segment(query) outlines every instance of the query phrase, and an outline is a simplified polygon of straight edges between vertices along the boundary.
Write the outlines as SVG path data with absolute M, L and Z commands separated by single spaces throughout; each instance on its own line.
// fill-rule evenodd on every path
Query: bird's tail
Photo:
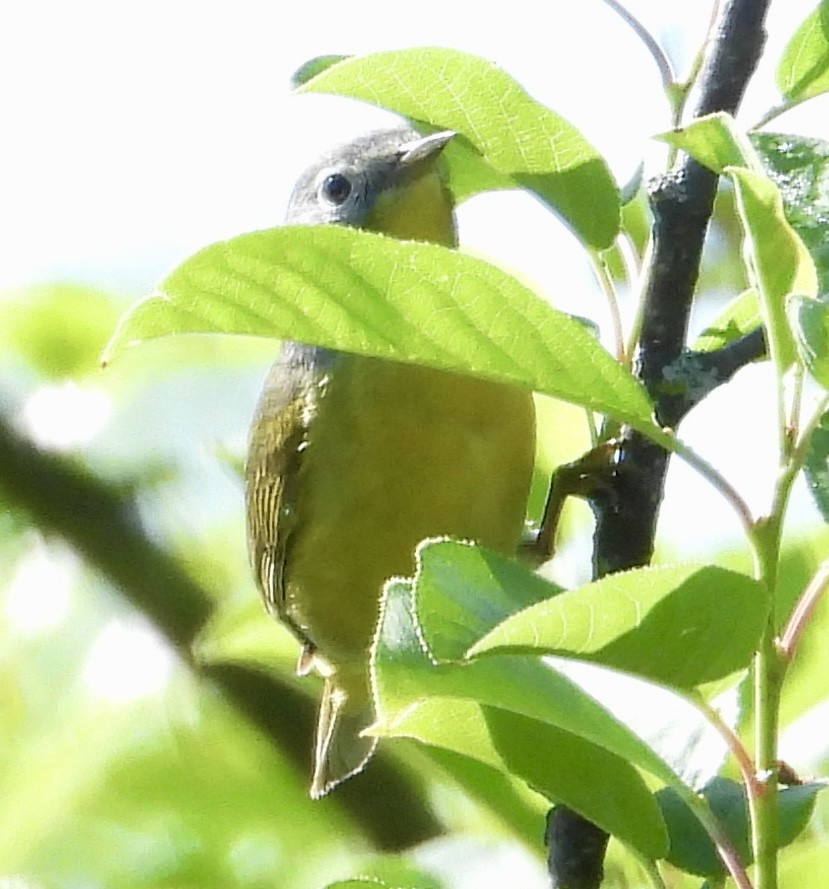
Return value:
M 371 756 L 376 746 L 376 738 L 362 737 L 360 733 L 374 721 L 368 685 L 368 678 L 362 672 L 349 675 L 338 672 L 326 677 L 320 706 L 314 752 L 314 770 L 310 793 L 315 799 L 323 796 L 343 781 L 361 771 Z

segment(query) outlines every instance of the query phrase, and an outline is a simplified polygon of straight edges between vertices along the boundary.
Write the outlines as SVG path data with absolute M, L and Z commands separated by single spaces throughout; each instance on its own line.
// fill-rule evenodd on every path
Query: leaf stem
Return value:
M 752 131 L 758 130 L 783 114 L 797 107 L 804 102 L 813 97 L 809 96 L 795 99 L 787 99 L 771 108 L 763 115 L 758 120 L 751 128 Z
M 747 503 L 731 483 L 709 463 L 689 446 L 678 438 L 673 438 L 673 445 L 671 449 L 704 478 L 720 493 L 733 508 L 747 536 L 751 539 L 755 524 L 755 520 Z
M 659 44 L 643 24 L 623 5 L 615 0 L 602 0 L 605 4 L 615 11 L 640 39 L 656 63 L 662 82 L 663 88 L 669 96 L 676 82 L 675 74 L 669 59 Z
M 756 867 L 757 889 L 777 889 L 777 843 L 779 824 L 777 784 L 777 751 L 780 701 L 786 664 L 778 649 L 776 637 L 775 612 L 772 606 L 754 664 L 754 689 L 755 733 L 754 780 L 747 788 L 750 812 L 752 848 Z M 778 480 L 772 514 L 757 521 L 754 525 L 750 537 L 755 563 L 755 576 L 767 589 L 772 604 L 777 586 L 783 515 L 794 475 L 787 471 Z
M 630 329 L 625 350 L 625 367 L 631 367 L 634 355 L 638 347 L 644 320 L 645 308 L 645 301 L 644 296 L 648 288 L 648 277 L 651 267 L 655 244 L 652 230 L 644 249 L 642 259 L 636 277 L 631 279 L 631 293 L 636 295 L 636 311 Z
M 703 714 L 709 723 L 720 735 L 726 743 L 735 760 L 746 787 L 750 789 L 756 782 L 754 770 L 754 765 L 748 752 L 738 736 L 722 718 L 719 712 L 699 695 L 691 699 L 693 703 Z
M 829 586 L 829 558 L 822 563 L 802 594 L 786 626 L 779 643 L 779 651 L 787 662 L 791 662 L 795 654 L 799 641 L 821 598 Z
M 799 424 L 803 398 L 804 368 L 800 362 L 796 362 L 793 371 L 792 395 L 786 430 L 787 458 L 790 459 L 795 445 L 799 437 Z
M 590 251 L 590 256 L 595 275 L 607 301 L 613 333 L 615 355 L 620 364 L 625 362 L 625 343 L 618 298 L 614 284 L 605 257 L 594 251 Z

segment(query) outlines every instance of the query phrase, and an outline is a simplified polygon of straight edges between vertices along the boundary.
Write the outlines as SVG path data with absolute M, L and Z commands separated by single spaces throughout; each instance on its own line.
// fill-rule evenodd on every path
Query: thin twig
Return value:
M 829 560 L 825 560 L 813 577 L 800 598 L 786 626 L 779 643 L 779 649 L 784 658 L 788 661 L 792 660 L 796 652 L 800 639 L 824 593 L 829 586 Z
M 814 97 L 808 96 L 795 99 L 788 99 L 772 107 L 762 116 L 758 120 L 751 128 L 751 130 L 758 130 L 783 114 L 797 107 L 809 99 Z
M 658 43 L 643 24 L 623 5 L 615 0 L 604 0 L 602 1 L 617 13 L 642 41 L 657 65 L 664 89 L 668 94 L 675 84 L 675 75 L 670 61 Z
M 685 443 L 677 439 L 674 452 L 713 486 L 725 499 L 731 506 L 737 515 L 746 534 L 750 536 L 754 526 L 755 520 L 747 503 L 734 486 L 718 471 L 700 455 Z
M 618 296 L 611 277 L 606 260 L 599 254 L 594 251 L 590 251 L 591 263 L 596 277 L 607 302 L 613 334 L 615 357 L 622 363 L 624 359 L 625 351 L 624 335 L 619 306 Z
M 733 756 L 749 793 L 757 792 L 758 788 L 753 763 L 748 751 L 732 728 L 724 721 L 720 713 L 705 700 L 702 695 L 689 698 L 695 707 L 701 711 L 710 724 L 724 740 Z

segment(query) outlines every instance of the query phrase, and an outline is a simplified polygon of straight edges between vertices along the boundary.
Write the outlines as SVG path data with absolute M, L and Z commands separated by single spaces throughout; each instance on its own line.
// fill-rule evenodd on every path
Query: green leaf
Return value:
M 717 350 L 751 332 L 763 324 L 759 301 L 759 295 L 752 287 L 736 297 L 723 308 L 694 342 L 692 348 L 696 352 L 707 352 Z
M 749 665 L 765 623 L 769 606 L 762 586 L 746 575 L 713 566 L 702 567 L 681 566 L 642 568 L 616 574 L 538 603 L 504 621 L 470 648 L 470 655 L 497 652 L 532 652 L 576 657 L 640 675 L 671 687 L 688 688 L 726 676 Z
M 527 793 L 519 781 L 477 759 L 432 745 L 429 751 L 430 759 L 438 765 L 442 773 L 451 775 L 453 783 L 464 793 L 465 797 L 474 801 L 485 811 L 480 817 L 487 822 L 495 822 L 500 833 L 505 829 L 526 846 L 534 850 L 538 846 L 539 826 L 548 807 L 545 801 Z M 465 826 L 469 824 L 468 807 L 464 806 L 462 820 Z
M 794 358 L 794 346 L 785 315 L 786 298 L 796 293 L 815 297 L 817 290 L 817 277 L 815 267 L 806 248 L 785 217 L 780 192 L 770 179 L 747 169 L 727 168 L 735 187 L 738 210 L 745 237 L 744 246 L 750 281 L 759 293 L 771 355 L 777 366 L 778 372 L 782 374 Z
M 491 62 L 459 51 L 437 48 L 418 48 L 372 54 L 348 59 L 320 73 L 300 89 L 304 92 L 334 93 L 367 101 L 434 127 L 454 130 L 465 138 L 451 142 L 445 153 L 451 172 L 450 187 L 459 171 L 465 172 L 460 198 L 485 188 L 516 186 L 530 189 L 556 211 L 585 242 L 597 248 L 609 247 L 619 229 L 619 194 L 604 160 L 573 126 L 529 96 L 515 80 Z
M 336 349 L 463 372 L 544 392 L 613 416 L 652 434 L 660 434 L 651 421 L 651 404 L 642 386 L 601 347 L 579 322 L 547 305 L 513 277 L 486 262 L 437 245 L 400 241 L 368 232 L 336 226 L 298 226 L 252 233 L 210 246 L 184 262 L 162 284 L 159 292 L 133 306 L 122 319 L 105 352 L 105 361 L 127 346 L 174 333 L 230 333 L 290 339 Z
M 681 785 L 681 781 L 666 763 L 645 743 L 563 675 L 534 658 L 493 657 L 470 663 L 438 663 L 424 643 L 420 626 L 416 622 L 410 585 L 402 581 L 387 584 L 378 636 L 373 647 L 372 671 L 378 720 L 371 732 L 381 737 L 407 736 L 475 758 L 493 767 L 512 771 L 502 749 L 504 742 L 495 738 L 487 714 L 493 708 L 534 722 L 537 739 L 568 734 L 567 746 L 583 745 L 583 755 L 603 764 L 604 786 L 625 786 L 630 782 L 621 775 L 615 784 L 615 762 L 626 775 L 632 767 L 644 768 L 661 781 Z M 551 772 L 544 780 L 525 771 L 518 775 L 549 796 L 577 807 L 585 802 L 564 794 L 559 780 L 554 777 L 559 768 L 568 769 L 568 764 L 557 757 Z M 522 736 L 517 722 L 502 736 Z M 602 818 L 598 813 L 583 811 L 584 816 Z M 604 753 L 590 752 L 599 747 Z
M 428 698 L 406 709 L 395 723 L 394 735 L 416 739 L 426 744 L 464 755 L 519 778 L 551 801 L 564 804 L 651 859 L 663 857 L 667 848 L 665 831 L 655 799 L 636 770 L 622 758 L 571 733 L 506 710 L 478 705 L 469 700 Z
M 304 63 L 291 75 L 290 82 L 291 87 L 295 89 L 300 87 L 333 65 L 338 63 L 348 58 L 347 55 L 328 54 L 314 57 Z
M 417 567 L 414 584 L 414 594 L 424 640 L 437 660 L 462 660 L 477 641 L 505 619 L 544 599 L 548 599 L 563 590 L 534 573 L 518 562 L 476 545 L 448 540 L 427 540 L 418 547 L 416 554 Z
M 339 881 L 327 885 L 324 889 L 390 889 L 387 883 L 378 879 L 358 879 Z
M 761 172 L 762 168 L 758 157 L 745 133 L 740 130 L 732 116 L 724 112 L 716 112 L 694 120 L 687 125 L 655 137 L 688 154 L 704 166 L 716 173 L 722 173 L 726 167 L 743 167 Z
M 423 631 L 417 619 L 411 582 L 393 581 L 386 585 L 378 631 L 372 650 L 372 668 L 377 719 L 373 732 L 379 735 L 396 734 L 400 719 L 405 718 L 413 705 L 436 698 L 459 699 L 510 711 L 581 737 L 650 772 L 666 783 L 677 783 L 678 777 L 645 743 L 569 679 L 536 658 L 509 656 L 496 656 L 463 663 L 439 663 L 425 644 Z
M 829 0 L 824 0 L 801 24 L 785 48 L 776 73 L 776 80 L 778 87 L 785 98 L 800 101 L 813 97 L 829 90 Z
M 805 366 L 821 386 L 829 390 L 829 304 L 824 300 L 815 299 L 795 295 L 788 302 L 788 312 L 798 352 Z
M 816 505 L 825 521 L 829 522 L 829 411 L 822 415 L 819 423 L 812 433 L 809 443 L 804 466 L 804 471 L 808 486 Z
M 666 859 L 684 871 L 701 876 L 724 876 L 726 872 L 710 838 L 686 804 L 671 787 L 657 792 L 657 798 L 670 834 L 670 851 Z M 749 865 L 753 859 L 751 847 L 748 805 L 744 787 L 728 779 L 717 777 L 705 788 L 702 794 L 744 864 Z M 783 788 L 778 793 L 779 819 L 779 849 L 792 843 L 804 830 L 813 811 L 817 794 L 827 784 L 816 782 Z
M 46 377 L 60 379 L 97 371 L 97 359 L 117 316 L 117 309 L 111 297 L 99 291 L 86 287 L 64 284 L 36 286 L 3 294 L 0 304 L 0 348 L 23 355 L 31 365 Z
M 416 574 L 413 582 L 418 634 L 431 659 L 437 662 L 463 662 L 479 640 L 511 614 L 521 614 L 525 607 L 547 599 L 561 591 L 518 563 L 476 546 L 443 540 L 424 542 L 418 549 Z M 662 685 L 655 687 L 642 679 L 601 669 L 599 676 L 596 665 L 573 662 L 555 665 L 556 670 L 571 677 L 583 692 L 606 707 L 641 739 L 676 773 L 696 785 L 702 777 L 706 780 L 716 773 L 721 761 L 722 749 L 704 728 L 702 718 L 686 698 L 672 694 Z M 649 696 L 652 706 L 660 708 L 660 719 L 643 718 L 635 709 L 620 707 L 615 695 Z M 726 703 L 723 718 L 729 720 L 737 715 L 732 705 Z M 693 608 L 694 590 L 688 589 L 689 608 Z M 530 654 L 537 657 L 540 652 L 530 649 Z
M 817 269 L 820 293 L 829 293 L 829 187 L 829 142 L 822 140 L 787 134 L 759 133 L 752 135 L 752 141 L 759 153 L 767 174 L 780 190 L 787 219 L 809 250 Z

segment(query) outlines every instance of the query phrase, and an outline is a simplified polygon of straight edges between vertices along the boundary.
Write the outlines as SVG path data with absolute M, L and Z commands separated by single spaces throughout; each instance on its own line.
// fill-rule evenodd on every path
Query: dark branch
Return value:
M 310 745 L 315 723 L 315 707 L 310 698 L 277 677 L 242 666 L 225 664 L 197 665 L 191 655 L 193 643 L 214 609 L 209 596 L 185 571 L 175 558 L 152 541 L 142 529 L 134 501 L 69 460 L 37 449 L 0 416 L 0 496 L 9 505 L 23 512 L 45 533 L 60 535 L 120 590 L 136 609 L 149 617 L 186 663 L 218 688 L 225 697 L 272 741 L 304 775 L 310 775 Z M 347 807 L 352 817 L 381 848 L 401 849 L 442 832 L 416 786 L 390 756 L 377 755 L 366 774 L 346 783 L 337 793 L 338 802 Z M 273 818 L 283 817 L 276 808 Z
M 703 245 L 717 187 L 717 177 L 690 158 L 681 155 L 673 169 L 650 185 L 650 196 L 654 217 L 654 248 L 644 303 L 642 331 L 637 358 L 637 372 L 653 397 L 659 420 L 667 425 L 678 422 L 689 407 L 677 405 L 675 380 L 670 379 L 670 369 L 678 366 L 685 351 L 690 309 L 698 278 Z M 647 564 L 652 554 L 655 529 L 668 463 L 668 454 L 637 433 L 629 432 L 625 436 L 615 478 L 616 494 L 595 503 L 596 525 L 594 560 L 597 574 Z M 763 24 L 769 0 L 725 0 L 704 57 L 698 90 L 697 115 L 720 110 L 735 113 L 759 58 L 765 39 Z
M 690 407 L 690 403 L 677 405 L 675 380 L 670 381 L 670 368 L 676 368 L 685 351 L 690 310 L 699 274 L 700 260 L 717 186 L 717 177 L 688 157 L 680 156 L 671 171 L 651 183 L 649 194 L 654 217 L 654 246 L 643 307 L 643 319 L 636 371 L 653 398 L 660 423 L 677 423 Z M 600 486 L 590 500 L 596 520 L 594 540 L 594 576 L 647 564 L 652 557 L 658 513 L 662 499 L 669 454 L 631 429 L 623 437 L 617 463 L 610 477 L 603 475 Z M 719 111 L 736 112 L 765 42 L 764 21 L 770 0 L 725 0 L 706 49 L 699 79 L 696 115 Z M 549 834 L 550 858 L 573 860 L 575 851 L 552 847 L 560 840 Z M 577 878 L 571 877 L 571 885 L 578 886 Z M 550 871 L 555 885 L 558 876 Z M 590 863 L 595 872 L 595 856 Z
M 717 388 L 730 380 L 738 370 L 767 355 L 767 350 L 764 329 L 759 327 L 718 349 L 706 352 L 686 352 L 673 367 L 665 371 L 666 380 L 672 379 L 678 390 L 674 396 L 663 396 L 661 418 L 665 424 L 675 428 L 691 410 Z

